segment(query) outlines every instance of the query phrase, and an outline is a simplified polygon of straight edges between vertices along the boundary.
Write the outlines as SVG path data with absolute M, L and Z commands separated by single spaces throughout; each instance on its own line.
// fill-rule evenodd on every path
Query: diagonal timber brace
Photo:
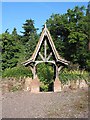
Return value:
M 45 59 L 41 53 L 39 51 L 39 54 L 42 60 L 45 61 Z
M 52 52 L 51 52 L 48 57 L 47 60 L 48 61 L 52 55 Z

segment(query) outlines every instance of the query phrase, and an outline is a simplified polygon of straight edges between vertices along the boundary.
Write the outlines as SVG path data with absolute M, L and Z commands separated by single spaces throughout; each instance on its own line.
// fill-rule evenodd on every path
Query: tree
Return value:
M 15 27 L 12 32 L 13 37 L 14 36 L 17 36 L 17 29 Z
M 26 45 L 25 50 L 25 58 L 28 59 L 31 57 L 34 51 L 37 44 L 39 38 L 38 35 L 34 34 L 33 33 L 30 37 L 28 42 L 26 42 L 25 47 Z
M 87 51 L 87 39 L 86 28 L 87 22 L 86 24 L 85 18 L 86 16 L 85 15 L 86 11 L 84 6 L 80 7 L 76 6 L 75 8 L 71 10 L 72 9 L 68 9 L 66 14 L 61 15 L 57 14 L 53 14 L 47 21 L 47 25 L 51 33 L 53 38 L 54 38 L 54 42 L 59 53 L 61 55 L 67 59 L 68 60 L 74 63 L 75 64 L 79 64 L 81 68 L 85 68 L 86 67 Z
M 6 29 L 5 33 L 9 34 L 8 30 L 10 29 Z
M 87 18 L 86 17 L 87 21 L 87 26 L 88 24 L 87 28 L 88 26 L 88 32 L 87 30 L 88 34 L 87 32 L 88 36 L 88 48 L 90 52 L 90 26 L 89 28 L 90 24 L 90 0 L 88 3 L 86 16 Z
M 28 20 L 26 20 L 25 23 L 24 22 L 22 29 L 23 27 L 24 31 L 23 33 L 22 31 L 23 35 L 21 39 L 22 43 L 25 47 L 25 57 L 26 59 L 30 58 L 35 48 L 37 41 L 38 37 L 37 32 L 37 30 L 34 25 L 34 21 L 30 19 Z
M 47 26 L 51 34 L 56 47 L 56 48 L 60 54 L 61 55 L 64 57 L 64 41 L 66 41 L 67 37 L 69 33 L 69 32 L 65 27 L 65 23 L 66 25 L 68 21 L 67 20 L 67 16 L 66 15 L 52 14 L 52 15 L 47 21 Z
M 17 54 L 19 51 L 18 44 L 13 38 L 13 36 L 7 33 L 3 33 L 2 36 L 2 47 L 3 45 L 2 52 L 2 70 L 5 70 L 7 68 L 11 68 L 16 66 L 18 62 L 18 58 L 19 58 Z
M 85 28 L 87 28 L 86 33 L 88 37 L 88 45 L 87 58 L 86 62 L 87 64 L 87 68 L 90 72 L 90 0 L 88 3 L 86 15 L 86 19 L 85 19 L 87 23 L 87 27 Z
M 23 33 L 23 37 L 22 40 L 23 44 L 24 44 L 29 41 L 30 37 L 32 34 L 36 34 L 36 30 L 37 30 L 34 26 L 34 21 L 31 19 L 27 19 L 29 20 L 26 20 L 22 27 L 24 30 L 25 31 L 20 33 Z

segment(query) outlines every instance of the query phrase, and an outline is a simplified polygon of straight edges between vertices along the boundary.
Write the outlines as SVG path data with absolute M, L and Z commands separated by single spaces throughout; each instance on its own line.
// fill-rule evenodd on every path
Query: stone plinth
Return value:
M 34 93 L 38 93 L 40 90 L 40 83 L 38 77 L 36 77 L 36 78 L 32 80 L 31 87 L 31 92 Z
M 54 82 L 54 92 L 60 92 L 61 91 L 61 87 L 62 85 L 59 79 L 60 78 L 56 78 Z
M 32 78 L 27 77 L 25 80 L 24 91 L 31 91 L 31 86 Z

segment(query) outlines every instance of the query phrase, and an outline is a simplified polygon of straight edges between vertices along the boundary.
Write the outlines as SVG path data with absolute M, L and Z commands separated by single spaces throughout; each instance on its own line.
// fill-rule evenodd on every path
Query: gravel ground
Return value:
M 7 93 L 2 95 L 2 117 L 5 118 L 88 118 L 88 89 L 86 88 L 84 89 L 72 90 L 68 90 L 56 93 L 52 92 L 45 93 L 36 93 L 38 94 L 28 92 L 20 91 L 21 92 Z

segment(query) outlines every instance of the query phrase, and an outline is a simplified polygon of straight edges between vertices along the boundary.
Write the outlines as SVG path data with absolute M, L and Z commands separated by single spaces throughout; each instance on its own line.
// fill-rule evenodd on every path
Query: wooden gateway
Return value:
M 55 80 L 59 78 L 59 72 L 62 68 L 64 66 L 69 64 L 69 62 L 62 58 L 58 53 L 56 49 L 53 41 L 49 31 L 46 26 L 46 23 L 44 27 L 44 28 L 41 34 L 40 38 L 33 54 L 30 59 L 26 60 L 23 64 L 25 66 L 30 66 L 33 76 L 33 80 L 34 79 L 37 77 L 37 73 L 36 66 L 40 63 L 44 63 L 42 62 L 49 63 L 50 63 L 54 65 Z M 40 59 L 38 61 L 38 57 L 42 59 Z M 48 52 L 48 48 L 50 49 Z M 43 50 L 42 49 L 43 46 Z M 41 52 L 43 51 L 43 53 Z M 50 59 L 51 58 L 53 59 Z

